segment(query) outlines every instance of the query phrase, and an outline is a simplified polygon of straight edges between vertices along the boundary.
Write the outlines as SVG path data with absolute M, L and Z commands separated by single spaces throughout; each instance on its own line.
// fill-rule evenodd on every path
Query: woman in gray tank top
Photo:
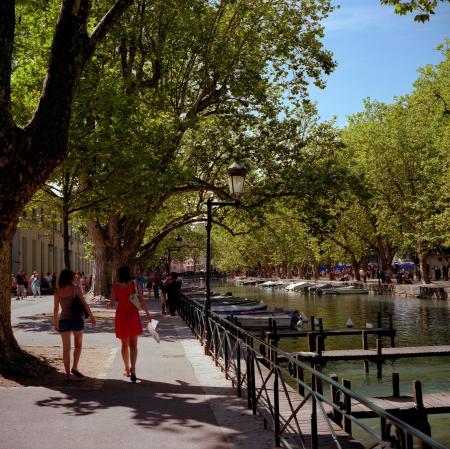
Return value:
M 70 382 L 72 379 L 71 374 L 79 378 L 84 377 L 78 370 L 78 363 L 81 355 L 84 324 L 83 316 L 75 316 L 72 309 L 73 299 L 76 295 L 80 299 L 88 313 L 93 327 L 97 323 L 88 305 L 85 300 L 80 288 L 74 286 L 74 274 L 71 270 L 63 269 L 60 274 L 58 280 L 54 298 L 54 327 L 57 332 L 60 332 L 63 346 L 63 359 L 65 370 L 65 381 Z M 74 354 L 72 368 L 70 368 L 71 335 L 72 331 L 74 335 Z M 59 314 L 60 307 L 62 312 Z

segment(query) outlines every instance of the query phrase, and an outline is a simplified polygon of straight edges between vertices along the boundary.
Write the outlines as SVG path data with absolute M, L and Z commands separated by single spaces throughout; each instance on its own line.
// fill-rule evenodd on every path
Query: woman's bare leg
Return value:
M 83 330 L 79 331 L 74 331 L 74 357 L 72 369 L 74 371 L 78 371 L 78 364 L 80 357 L 82 349 L 83 334 Z
M 136 371 L 136 363 L 138 352 L 137 344 L 138 338 L 138 336 L 132 336 L 134 337 L 129 337 L 130 359 L 131 370 L 135 373 Z
M 71 340 L 71 333 L 72 332 L 69 331 L 65 332 L 61 332 L 61 336 L 63 347 L 63 359 L 66 376 L 70 376 L 70 362 Z
M 121 353 L 123 360 L 125 368 L 125 371 L 126 375 L 129 375 L 130 369 L 130 365 L 129 344 L 129 338 L 123 338 L 125 339 L 121 339 Z

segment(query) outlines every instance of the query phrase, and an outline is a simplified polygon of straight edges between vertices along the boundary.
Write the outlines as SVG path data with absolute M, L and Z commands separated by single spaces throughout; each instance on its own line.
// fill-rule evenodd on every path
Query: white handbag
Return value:
M 134 279 L 132 282 L 133 287 L 133 291 L 129 298 L 130 302 L 139 310 L 143 309 L 142 308 L 141 303 L 139 297 L 138 291 L 136 287 L 136 282 Z

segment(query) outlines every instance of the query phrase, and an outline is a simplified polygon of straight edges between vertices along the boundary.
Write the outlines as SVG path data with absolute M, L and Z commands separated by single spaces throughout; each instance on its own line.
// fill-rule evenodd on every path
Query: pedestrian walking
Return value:
M 41 297 L 41 280 L 39 274 L 35 271 L 34 270 L 33 274 L 30 279 L 31 287 L 33 295 L 33 298 L 36 298 L 37 296 Z
M 24 290 L 23 288 L 24 295 L 25 300 L 27 297 L 28 288 L 29 284 L 29 280 L 28 277 L 24 271 L 22 271 L 22 275 L 24 282 Z
M 167 296 L 167 302 L 169 310 L 170 316 L 174 316 L 178 305 L 179 297 L 181 293 L 181 282 L 178 278 L 178 274 L 176 272 L 172 272 L 167 278 L 164 284 Z
M 95 327 L 96 321 L 79 287 L 75 286 L 75 275 L 71 270 L 63 269 L 60 274 L 57 281 L 57 285 L 54 297 L 54 327 L 56 331 L 60 333 L 63 346 L 63 359 L 65 371 L 64 380 L 69 383 L 73 380 L 72 375 L 78 378 L 85 377 L 78 371 L 78 365 L 82 349 L 84 323 L 84 319 L 83 315 L 78 315 L 73 304 L 78 300 L 82 302 L 83 307 L 88 313 L 92 326 Z M 74 336 L 74 350 L 72 368 L 70 368 L 71 338 L 72 332 Z M 61 313 L 58 312 L 61 307 Z
M 25 280 L 23 274 L 24 274 L 20 269 L 16 275 L 17 293 L 16 301 L 21 299 L 23 300 L 26 295 L 25 286 Z
M 137 381 L 136 372 L 136 364 L 138 352 L 138 336 L 143 333 L 142 325 L 138 309 L 130 299 L 131 295 L 137 294 L 142 308 L 145 312 L 149 323 L 151 322 L 151 316 L 143 297 L 142 290 L 139 283 L 132 279 L 129 266 L 121 266 L 118 271 L 118 282 L 114 284 L 108 308 L 112 308 L 117 300 L 119 302 L 115 316 L 115 329 L 116 337 L 121 340 L 121 353 L 124 364 L 124 375 L 130 378 L 133 383 Z
M 153 288 L 154 295 L 155 299 L 158 299 L 159 297 L 159 290 L 161 282 L 161 279 L 158 272 L 155 270 L 152 275 L 151 280 Z

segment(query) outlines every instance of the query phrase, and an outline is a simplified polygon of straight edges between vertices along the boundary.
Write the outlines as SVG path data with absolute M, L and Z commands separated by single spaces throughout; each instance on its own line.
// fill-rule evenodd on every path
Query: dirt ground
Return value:
M 12 379 L 3 377 L 0 373 L 0 387 L 11 387 L 34 386 L 52 387 L 66 386 L 87 389 L 96 389 L 100 388 L 107 373 L 116 355 L 117 349 L 109 348 L 99 348 L 83 347 L 79 365 L 79 371 L 85 375 L 85 378 L 68 383 L 64 381 L 64 369 L 62 357 L 62 347 L 58 346 L 45 347 L 43 346 L 22 346 L 22 348 L 33 355 L 44 359 L 50 366 L 49 372 L 45 376 L 16 378 Z
M 114 320 L 115 316 L 115 310 L 111 310 L 97 309 L 91 306 L 91 310 L 97 321 L 98 320 Z M 34 314 L 35 318 L 42 319 L 48 319 L 52 320 L 53 318 L 53 313 L 51 312 L 44 312 L 42 313 Z

